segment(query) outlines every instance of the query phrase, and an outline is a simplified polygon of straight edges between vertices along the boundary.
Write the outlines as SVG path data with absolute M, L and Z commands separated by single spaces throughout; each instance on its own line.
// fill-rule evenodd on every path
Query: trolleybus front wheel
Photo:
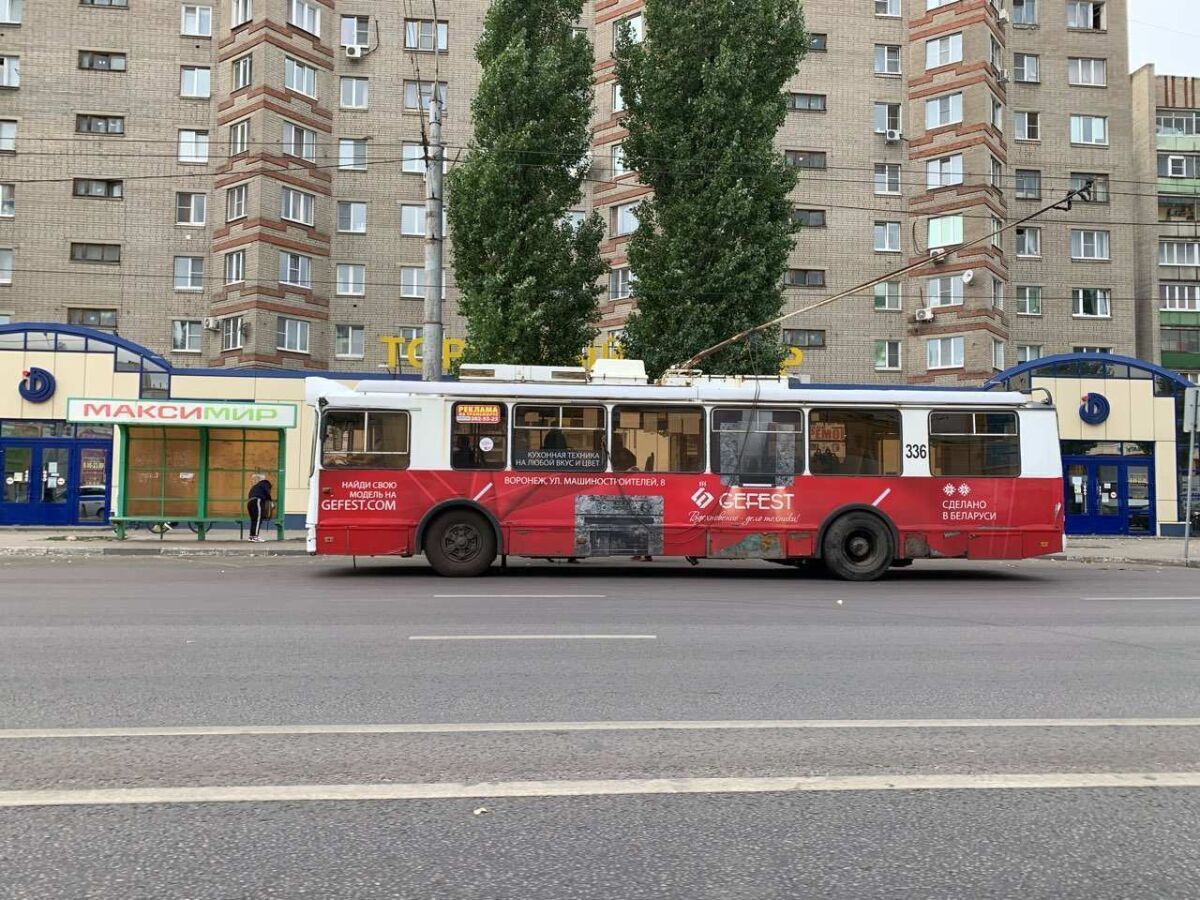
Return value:
M 868 581 L 877 579 L 883 575 L 894 562 L 894 551 L 891 531 L 881 519 L 866 512 L 849 512 L 836 520 L 826 532 L 823 543 L 823 562 L 836 577 L 851 581 Z
M 424 542 L 424 549 L 427 560 L 438 574 L 447 577 L 471 577 L 481 575 L 489 569 L 497 555 L 496 537 L 492 526 L 483 516 L 468 510 L 450 510 L 438 516 L 430 526 Z

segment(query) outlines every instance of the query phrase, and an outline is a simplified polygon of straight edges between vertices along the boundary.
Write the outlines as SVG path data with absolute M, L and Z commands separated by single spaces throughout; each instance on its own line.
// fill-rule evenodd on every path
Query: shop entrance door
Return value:
M 0 496 L 0 525 L 64 526 L 69 525 L 104 525 L 108 521 L 109 444 L 89 445 L 74 441 L 6 441 L 0 444 L 0 469 L 3 473 Z
M 1132 461 L 1120 458 L 1069 458 L 1064 458 L 1066 526 L 1066 534 L 1085 535 L 1154 535 L 1156 530 L 1154 499 L 1153 466 L 1145 460 Z

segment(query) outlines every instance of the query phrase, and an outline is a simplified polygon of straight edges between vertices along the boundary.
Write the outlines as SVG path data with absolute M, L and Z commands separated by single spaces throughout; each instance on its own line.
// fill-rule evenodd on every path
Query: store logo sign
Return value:
M 1087 424 L 1094 426 L 1102 425 L 1109 417 L 1111 413 L 1111 406 L 1106 397 L 1100 393 L 1092 392 L 1083 397 L 1079 412 L 1080 418 Z
M 42 403 L 51 399 L 56 391 L 56 381 L 52 373 L 40 368 L 32 367 L 28 370 L 23 372 L 23 379 L 18 386 L 19 395 L 28 402 L 37 403 Z
M 277 403 L 246 403 L 179 401 L 134 401 L 118 399 L 72 399 L 68 401 L 67 421 L 82 423 L 141 424 L 166 425 L 189 425 L 213 427 L 251 427 L 280 429 L 296 427 L 297 411 L 295 404 Z

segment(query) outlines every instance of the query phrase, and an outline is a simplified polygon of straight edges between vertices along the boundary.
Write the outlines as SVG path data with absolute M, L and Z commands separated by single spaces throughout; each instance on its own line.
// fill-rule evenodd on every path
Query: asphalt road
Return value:
M 823 581 L 767 565 L 523 565 L 478 581 L 439 581 L 418 563 L 346 565 L 314 560 L 164 559 L 0 560 L 0 898 L 397 898 L 561 900 L 572 898 L 1194 898 L 1200 895 L 1200 574 L 1186 570 L 1082 566 L 1055 562 L 917 565 L 870 586 Z

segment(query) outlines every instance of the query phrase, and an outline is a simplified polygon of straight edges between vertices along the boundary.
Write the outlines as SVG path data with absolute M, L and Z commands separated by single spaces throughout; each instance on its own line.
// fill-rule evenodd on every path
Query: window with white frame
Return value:
M 316 98 L 317 94 L 316 80 L 317 74 L 317 69 L 291 57 L 285 57 L 285 72 L 284 83 L 286 88 L 312 98 Z
M 878 134 L 884 134 L 888 131 L 900 131 L 902 127 L 902 104 L 893 102 L 874 102 L 873 107 L 873 124 L 874 132 Z
M 1014 81 L 1021 83 L 1040 83 L 1040 55 L 1025 53 L 1014 53 Z
M 182 163 L 207 163 L 209 155 L 209 131 L 203 130 L 180 129 L 178 133 L 178 161 Z
M 320 36 L 320 22 L 321 14 L 319 4 L 312 0 L 290 0 L 289 15 L 289 23 L 316 36 Z
M 963 58 L 962 32 L 951 34 L 926 41 L 926 70 L 961 62 Z
M 1003 165 L 999 159 L 993 155 L 989 155 L 989 177 L 988 184 L 993 187 L 1000 189 L 1003 187 L 1003 182 L 1004 174 Z
M 425 207 L 421 205 L 409 204 L 401 204 L 401 234 L 408 236 L 425 236 Z
M 430 81 L 404 81 L 404 101 L 405 109 L 411 111 L 428 111 L 429 107 L 434 95 L 434 83 Z M 447 82 L 439 82 L 437 86 L 437 96 L 443 111 L 447 110 Z
M 887 17 L 897 17 L 901 16 L 900 0 L 875 0 L 875 6 L 874 11 L 876 16 Z
M 174 260 L 174 290 L 179 291 L 201 291 L 204 286 L 204 257 L 176 256 Z
M 994 277 L 991 281 L 991 304 L 994 309 L 1003 310 L 1005 302 L 1005 286 L 1004 282 Z
M 181 71 L 181 82 L 180 93 L 182 97 L 191 98 L 209 98 L 211 94 L 211 69 L 206 67 L 182 66 Z
M 1033 111 L 1016 111 L 1014 117 L 1015 139 L 1022 141 L 1040 141 L 1040 113 Z
M 302 353 L 309 353 L 310 326 L 308 321 L 280 316 L 277 319 L 277 334 L 276 349 L 284 351 Z
M 364 327 L 359 325 L 337 324 L 335 328 L 335 356 L 339 358 L 362 358 L 365 354 L 365 334 Z
M 1005 357 L 1005 343 L 1002 341 L 993 337 L 992 342 L 993 349 L 992 358 L 992 365 L 995 370 L 1001 371 L 1006 368 Z
M 954 154 L 952 155 L 927 161 L 927 188 L 932 189 L 963 184 L 963 154 Z
M 243 347 L 243 319 L 240 315 L 221 319 L 222 348 L 223 352 L 239 349 Z
M 1015 194 L 1017 199 L 1040 199 L 1042 195 L 1042 175 L 1041 170 L 1023 169 L 1017 169 L 1014 176 Z
M 897 312 L 902 309 L 901 283 L 897 281 L 890 281 L 875 285 L 873 289 L 873 307 L 875 311 Z
M 901 47 L 897 45 L 890 45 L 876 44 L 874 50 L 874 73 L 882 75 L 901 75 Z
M 1000 232 L 1003 227 L 1003 223 L 999 218 L 992 216 L 989 220 L 989 232 L 991 236 L 991 245 L 1002 250 L 1002 236 Z
M 311 162 L 316 160 L 316 132 L 294 124 L 290 122 L 284 121 L 282 127 L 282 151 L 284 155 L 288 155 L 303 159 Z
M 876 371 L 894 371 L 901 369 L 901 340 L 874 340 L 874 367 Z
M 425 269 L 421 267 L 401 267 L 401 297 L 415 299 L 425 297 L 426 289 Z
M 253 0 L 231 0 L 231 14 L 230 27 L 235 28 L 250 21 L 253 17 Z
M 1014 25 L 1032 26 L 1038 24 L 1037 9 L 1037 0 L 1011 0 L 1011 20 Z
M 942 248 L 963 243 L 964 216 L 960 214 L 930 217 L 928 221 L 928 248 L 933 249 Z
M 1074 346 L 1071 352 L 1079 354 L 1087 353 L 1092 354 L 1108 354 L 1112 352 L 1112 348 L 1109 346 L 1084 345 L 1086 346 Z
M 226 193 L 226 222 L 246 217 L 246 210 L 248 191 L 248 185 L 243 184 L 227 188 Z
M 612 103 L 611 108 L 614 113 L 624 111 L 626 107 L 622 92 L 621 86 L 618 82 L 614 82 L 612 88 Z
M 246 255 L 244 250 L 230 251 L 224 255 L 224 280 L 226 285 L 244 282 L 245 278 L 245 265 Z
M 1164 311 L 1200 311 L 1200 284 L 1193 283 L 1163 282 L 1160 285 L 1160 309 Z
M 1158 265 L 1169 266 L 1200 266 L 1200 242 L 1194 241 L 1168 240 L 1159 240 Z
M 1016 348 L 1016 361 L 1020 363 L 1033 361 L 1042 358 L 1043 354 L 1043 345 L 1018 344 Z
M 631 268 L 627 266 L 612 267 L 610 273 L 609 298 L 613 300 L 626 299 L 631 297 L 633 280 Z
M 1042 287 L 1023 285 L 1015 287 L 1016 299 L 1016 313 L 1020 316 L 1042 316 Z
M 280 254 L 280 266 L 279 279 L 280 283 L 307 289 L 311 289 L 311 257 L 299 253 L 283 251 Z
M 172 351 L 179 353 L 199 353 L 202 349 L 202 323 L 198 320 L 173 320 L 172 325 Z
M 315 195 L 292 188 L 285 187 L 281 188 L 281 218 L 310 226 L 314 224 L 315 205 L 316 199 Z
M 1110 232 L 1103 230 L 1072 229 L 1070 234 L 1071 242 L 1071 256 L 1073 260 L 1108 260 L 1110 256 Z
M 9 285 L 13 284 L 14 254 L 14 250 L 11 248 L 0 248 L 0 284 Z
M 20 24 L 22 21 L 23 0 L 0 0 L 0 24 Z
M 204 226 L 206 218 L 206 193 L 176 192 L 176 224 L 192 226 Z
M 363 296 L 365 292 L 365 282 L 366 268 L 365 264 L 339 263 L 336 267 L 336 293 L 340 296 Z
M 364 234 L 367 230 L 367 203 L 360 201 L 337 201 L 337 227 L 339 232 L 344 233 Z
M 409 50 L 424 51 L 435 51 L 443 52 L 448 49 L 448 23 L 443 21 L 439 22 L 432 20 L 410 20 L 405 21 L 405 48 Z
M 627 33 L 631 43 L 637 44 L 643 41 L 645 32 L 644 17 L 640 12 L 633 15 L 615 20 L 613 24 L 613 45 L 617 46 L 623 35 Z
M 229 126 L 229 156 L 236 156 L 247 153 L 250 147 L 250 119 L 244 119 Z
M 1000 131 L 1003 131 L 1003 113 L 1004 107 L 1002 102 L 993 94 L 989 94 L 990 98 L 990 121 L 993 127 Z
M 1068 28 L 1096 31 L 1106 30 L 1106 3 L 1101 0 L 1070 0 L 1067 4 L 1067 24 Z
M 1036 258 L 1041 257 L 1041 227 L 1022 226 L 1015 229 L 1016 245 L 1016 253 L 1017 257 Z
M 182 6 L 182 16 L 181 33 L 186 36 L 211 37 L 212 33 L 212 10 L 211 6 L 186 5 Z
M 1073 316 L 1087 318 L 1111 318 L 1111 293 L 1110 289 L 1088 288 L 1076 288 L 1072 290 Z
M 424 174 L 426 170 L 425 149 L 422 145 L 405 143 L 402 148 L 402 172 L 412 174 Z
M 930 99 L 926 101 L 926 129 L 932 129 L 942 127 L 962 122 L 962 93 L 959 92 Z
M 1090 145 L 1108 145 L 1108 118 L 1104 116 L 1084 115 L 1071 115 L 1070 120 L 1070 137 L 1072 143 Z
M 897 253 L 901 252 L 900 241 L 901 222 L 895 221 L 875 221 L 874 226 L 874 251 L 879 252 L 892 252 Z
M 617 143 L 612 146 L 610 151 L 611 155 L 611 169 L 613 177 L 619 177 L 623 175 L 628 174 L 631 170 L 626 162 L 624 151 L 623 144 Z
M 339 144 L 338 169 L 345 171 L 367 171 L 367 140 L 362 138 L 340 138 Z
M 368 16 L 350 15 L 342 15 L 340 21 L 340 44 L 344 47 L 354 46 L 361 47 L 370 47 L 370 21 Z
M 15 188 L 15 183 L 4 183 L 0 185 L 0 218 L 14 218 L 16 209 Z
M 231 64 L 233 91 L 244 89 L 253 83 L 253 58 L 250 53 L 233 60 Z
M 0 87 L 15 88 L 19 87 L 20 81 L 20 61 L 19 57 L 13 56 L 0 56 Z
M 1069 84 L 1079 86 L 1107 86 L 1107 61 L 1103 58 L 1091 58 L 1071 57 L 1068 61 Z
M 127 71 L 128 59 L 126 53 L 118 52 L 80 50 L 78 56 L 78 67 L 83 70 L 120 72 Z
M 343 109 L 368 109 L 368 97 L 369 79 L 362 77 L 342 76 L 340 80 L 340 104 Z
M 613 214 L 614 234 L 620 236 L 630 235 L 638 228 L 638 218 L 637 214 L 638 202 L 631 202 L 615 206 Z
M 788 109 L 793 111 L 810 112 L 825 112 L 827 108 L 827 95 L 823 94 L 798 92 L 791 92 L 787 96 Z
M 964 364 L 965 337 L 946 337 L 930 339 L 926 342 L 927 356 L 927 366 L 928 370 L 955 368 L 961 368 Z
M 929 307 L 938 307 L 963 305 L 964 287 L 961 277 L 952 275 L 927 279 L 926 286 Z
M 16 148 L 17 126 L 17 122 L 12 120 L 0 120 L 0 152 L 15 152 Z
M 874 168 L 874 193 L 878 195 L 891 194 L 899 194 L 901 187 L 901 168 L 899 164 L 885 163 L 875 163 Z
M 959 1 L 957 0 L 926 0 L 926 9 L 930 10 L 949 5 Z

